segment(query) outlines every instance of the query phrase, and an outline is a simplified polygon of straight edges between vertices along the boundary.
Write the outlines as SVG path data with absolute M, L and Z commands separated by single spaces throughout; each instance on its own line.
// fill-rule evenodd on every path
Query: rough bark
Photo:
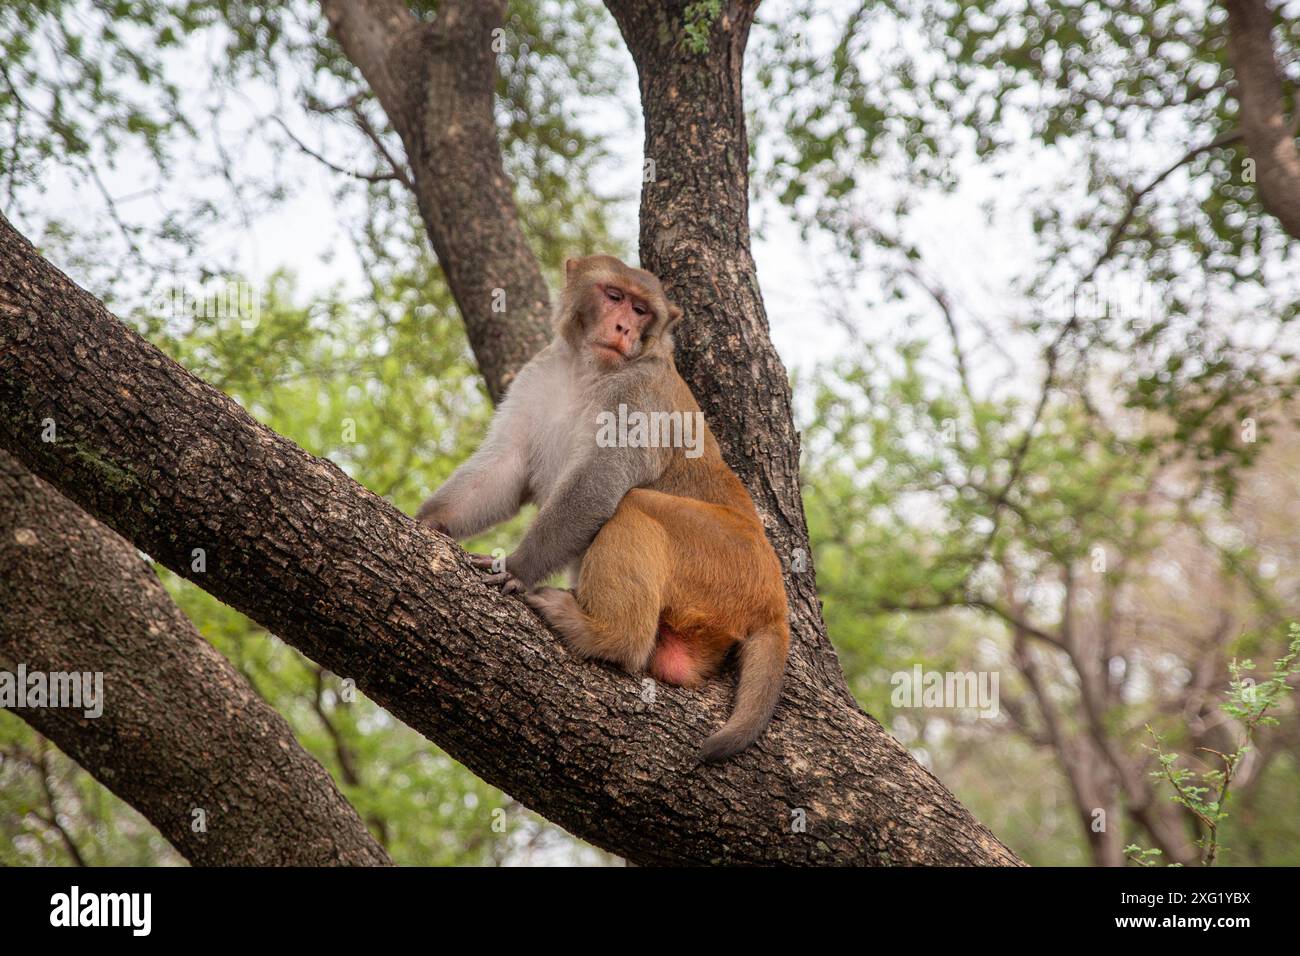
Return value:
M 1255 160 L 1258 191 L 1263 205 L 1292 237 L 1300 239 L 1300 151 L 1297 147 L 1296 130 L 1287 120 L 1284 103 L 1282 76 L 1271 37 L 1274 15 L 1265 0 L 1225 0 L 1228 16 L 1228 53 L 1234 76 L 1239 115 L 1238 121 L 1248 153 Z
M 485 779 L 572 832 L 637 863 L 827 863 L 1010 864 L 1018 861 L 894 740 L 839 691 L 796 671 L 767 736 L 753 749 L 715 768 L 694 765 L 695 747 L 725 718 L 731 690 L 718 681 L 699 692 L 660 687 L 599 665 L 572 660 L 522 603 L 489 590 L 451 541 L 417 525 L 342 473 L 260 425 L 229 398 L 199 381 L 115 320 L 100 303 L 51 266 L 0 216 L 0 443 L 46 480 L 162 563 L 254 619 L 336 674 L 354 677 L 363 691 Z M 207 573 L 191 572 L 190 551 L 207 548 Z M 56 423 L 58 441 L 41 440 L 45 421 Z
M 13 711 L 56 744 L 99 781 L 142 813 L 190 862 L 201 865 L 376 865 L 390 862 L 322 766 L 299 746 L 287 724 L 195 629 L 132 546 L 35 477 L 7 453 L 0 453 L 0 668 L 12 672 L 23 662 L 29 671 L 102 672 L 105 698 L 102 716 L 87 720 L 82 711 L 44 707 Z M 193 810 L 204 810 L 206 833 L 193 829 Z
M 504 170 L 494 117 L 495 63 L 492 31 L 502 25 L 506 0 L 442 4 L 434 21 L 418 21 L 400 0 L 321 0 L 334 37 L 374 91 L 405 147 L 417 204 L 439 262 L 465 322 L 470 342 L 494 402 L 499 399 L 513 374 L 549 340 L 549 293 L 536 259 L 523 234 L 511 184 Z

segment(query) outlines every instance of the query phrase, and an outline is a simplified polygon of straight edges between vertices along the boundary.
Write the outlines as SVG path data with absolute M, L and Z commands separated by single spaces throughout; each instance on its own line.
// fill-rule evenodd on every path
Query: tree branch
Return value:
M 1091 282 L 1102 266 L 1113 258 L 1119 247 L 1127 230 L 1144 198 L 1176 171 L 1202 154 L 1240 141 L 1243 133 L 1239 130 L 1231 130 L 1216 137 L 1212 140 L 1190 149 L 1141 188 L 1131 190 L 1124 212 L 1111 229 L 1106 246 L 1092 265 L 1079 281 L 1079 286 Z
M 300 151 L 319 162 L 334 172 L 371 183 L 390 181 L 398 182 L 412 189 L 412 185 L 404 170 L 398 165 L 392 162 L 388 171 L 379 170 L 369 173 L 348 169 L 338 165 L 307 145 L 295 135 L 285 122 L 278 117 L 272 118 Z
M 417 204 L 439 262 L 464 319 L 470 342 L 494 402 L 499 400 L 514 373 L 550 339 L 550 297 L 537 261 L 523 234 L 511 184 L 505 174 L 494 116 L 495 65 L 494 32 L 502 26 L 506 0 L 441 4 L 433 22 L 418 21 L 400 0 L 322 0 L 321 6 L 342 49 L 368 82 L 405 146 Z
M 1264 207 L 1277 218 L 1283 229 L 1294 238 L 1300 239 L 1300 151 L 1297 147 L 1295 130 L 1288 124 L 1285 114 L 1282 78 L 1271 37 L 1274 15 L 1265 0 L 1225 0 L 1228 16 L 1228 57 L 1233 68 L 1240 126 L 1249 154 L 1255 161 L 1259 196 Z

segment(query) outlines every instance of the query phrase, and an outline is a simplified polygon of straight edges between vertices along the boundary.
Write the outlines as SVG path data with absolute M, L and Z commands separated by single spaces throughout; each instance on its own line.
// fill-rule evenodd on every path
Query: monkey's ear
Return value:
M 669 302 L 667 305 L 667 319 L 664 326 L 664 333 L 671 333 L 684 317 L 682 309 L 675 304 Z
M 572 280 L 573 276 L 580 266 L 580 260 L 573 258 L 568 258 L 565 262 L 565 269 L 566 281 Z

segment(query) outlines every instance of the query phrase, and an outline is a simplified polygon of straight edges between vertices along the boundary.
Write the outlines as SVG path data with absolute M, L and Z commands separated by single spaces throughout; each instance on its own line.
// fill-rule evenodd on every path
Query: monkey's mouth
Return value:
M 622 361 L 627 358 L 626 354 L 618 347 L 601 343 L 593 343 L 593 348 L 598 356 L 607 359 L 611 358 L 617 361 Z

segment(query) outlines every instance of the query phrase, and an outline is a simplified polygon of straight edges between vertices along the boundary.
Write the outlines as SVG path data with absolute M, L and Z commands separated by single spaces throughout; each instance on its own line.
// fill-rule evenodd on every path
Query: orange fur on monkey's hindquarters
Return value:
M 779 699 L 788 644 L 788 613 L 780 564 L 765 535 L 750 496 L 718 454 L 715 443 L 706 443 L 707 453 L 696 460 L 676 457 L 653 487 L 631 489 L 586 552 L 580 572 L 576 597 L 587 625 L 577 632 L 559 616 L 546 615 L 574 653 L 618 662 L 633 672 L 644 669 L 663 682 L 692 688 L 717 674 L 732 647 L 738 645 L 740 675 L 733 714 L 721 730 L 704 742 L 699 755 L 705 762 L 724 759 L 752 744 L 763 733 Z M 693 402 L 688 392 L 678 400 Z

